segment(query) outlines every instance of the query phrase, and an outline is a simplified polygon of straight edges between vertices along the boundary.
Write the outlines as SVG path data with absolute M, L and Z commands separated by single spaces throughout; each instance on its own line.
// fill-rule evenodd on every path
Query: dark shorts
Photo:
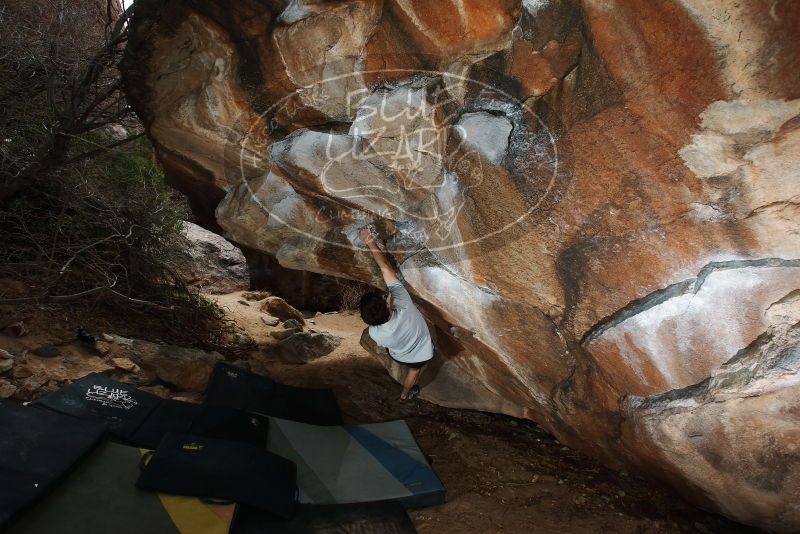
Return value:
M 400 364 L 400 365 L 415 369 L 421 368 L 431 361 L 431 359 L 420 362 L 415 362 L 411 363 L 399 361 L 394 358 L 389 354 L 390 358 L 394 361 Z

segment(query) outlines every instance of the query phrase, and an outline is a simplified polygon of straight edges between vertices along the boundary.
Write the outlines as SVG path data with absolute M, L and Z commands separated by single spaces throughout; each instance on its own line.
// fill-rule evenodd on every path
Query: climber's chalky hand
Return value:
M 377 235 L 377 234 L 373 227 L 370 225 L 364 227 L 359 230 L 358 236 L 360 240 L 366 244 L 374 243 Z

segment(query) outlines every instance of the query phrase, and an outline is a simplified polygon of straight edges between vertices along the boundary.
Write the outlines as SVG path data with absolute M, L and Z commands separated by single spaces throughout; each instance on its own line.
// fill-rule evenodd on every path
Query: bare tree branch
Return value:
M 72 301 L 87 297 L 104 293 L 132 304 L 138 305 L 162 311 L 170 311 L 174 310 L 174 306 L 163 306 L 150 301 L 129 297 L 118 292 L 107 286 L 103 286 L 67 295 L 49 295 L 41 297 L 30 297 L 6 299 L 0 299 L 0 304 L 17 304 L 33 302 L 45 302 L 49 301 L 58 302 L 63 302 Z
M 106 152 L 144 136 L 146 132 L 141 132 L 137 134 L 108 145 L 102 146 L 99 148 L 73 157 L 63 162 L 61 166 L 66 166 L 71 165 L 81 160 L 93 157 L 101 153 Z

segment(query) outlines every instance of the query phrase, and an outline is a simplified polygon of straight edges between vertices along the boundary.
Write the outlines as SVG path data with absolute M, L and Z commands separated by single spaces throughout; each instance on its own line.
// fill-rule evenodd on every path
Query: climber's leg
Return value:
M 412 387 L 415 386 L 422 368 L 420 367 L 408 367 L 407 372 L 403 384 L 403 390 L 400 398 L 404 400 L 408 398 L 409 393 Z

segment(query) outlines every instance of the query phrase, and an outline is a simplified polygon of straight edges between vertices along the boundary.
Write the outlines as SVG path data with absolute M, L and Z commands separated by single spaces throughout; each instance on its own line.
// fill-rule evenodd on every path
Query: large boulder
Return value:
M 199 217 L 218 225 L 236 242 L 276 257 L 283 266 L 381 284 L 379 271 L 355 237 L 360 225 L 374 223 L 436 335 L 439 362 L 426 372 L 423 396 L 442 404 L 497 411 L 536 420 L 565 443 L 614 465 L 634 465 L 667 481 L 701 504 L 746 522 L 779 531 L 800 531 L 796 476 L 800 458 L 794 450 L 799 419 L 796 335 L 800 262 L 800 5 L 795 2 L 584 0 L 433 2 L 418 0 L 220 2 L 177 0 L 139 0 L 124 68 L 128 98 L 144 122 L 170 181 L 188 195 Z
M 186 220 L 182 225 L 180 241 L 174 250 L 173 267 L 184 282 L 206 293 L 225 294 L 248 289 L 250 284 L 247 262 L 241 250 L 225 238 Z

